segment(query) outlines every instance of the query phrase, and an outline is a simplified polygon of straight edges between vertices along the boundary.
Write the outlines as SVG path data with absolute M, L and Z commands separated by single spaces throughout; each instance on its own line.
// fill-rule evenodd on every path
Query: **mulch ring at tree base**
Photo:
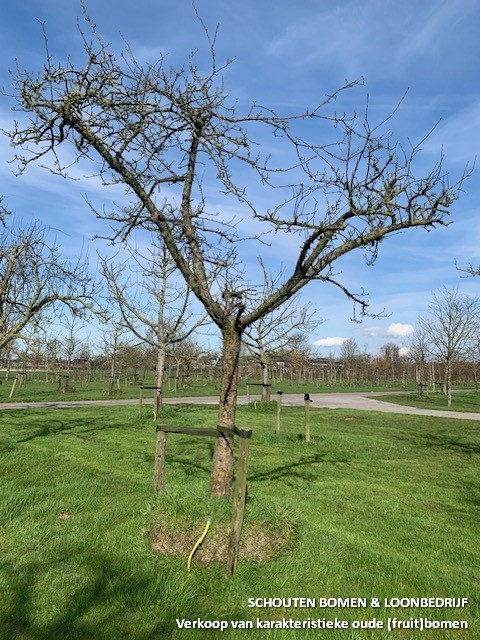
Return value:
M 276 535 L 257 526 L 246 526 L 242 532 L 239 553 L 239 559 L 264 563 L 279 555 L 284 548 L 289 546 L 294 533 L 292 529 L 286 531 L 281 535 Z M 163 528 L 157 529 L 148 533 L 149 542 L 152 549 L 159 554 L 181 555 L 187 559 L 202 531 L 201 525 L 197 533 L 179 529 L 173 532 Z M 195 553 L 191 564 L 198 563 L 208 567 L 212 562 L 224 563 L 227 558 L 227 552 L 230 535 L 230 529 L 223 526 L 212 527 L 206 537 Z

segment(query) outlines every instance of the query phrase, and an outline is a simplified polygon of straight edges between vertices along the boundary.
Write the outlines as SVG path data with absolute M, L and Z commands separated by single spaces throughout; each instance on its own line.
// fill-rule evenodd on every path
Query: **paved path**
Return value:
M 371 396 L 391 395 L 393 392 L 368 392 L 360 393 L 326 393 L 310 394 L 312 408 L 350 409 L 369 410 L 390 413 L 433 416 L 480 421 L 480 413 L 464 412 L 415 408 L 376 400 Z M 109 406 L 138 404 L 138 399 L 110 399 L 112 400 L 88 401 L 27 402 L 5 403 L 0 403 L 0 410 L 10 410 L 34 408 L 62 408 L 92 406 Z M 163 399 L 165 404 L 218 404 L 218 396 L 202 397 L 168 398 Z M 304 398 L 302 394 L 284 394 L 282 400 L 283 406 L 304 406 Z M 238 399 L 239 404 L 247 404 L 247 399 L 244 395 Z M 152 403 L 152 399 L 144 399 L 143 403 Z
M 366 392 L 364 393 L 332 393 L 310 394 L 311 401 L 313 400 L 311 407 L 352 409 L 378 411 L 388 413 L 434 416 L 471 420 L 480 420 L 480 413 L 451 411 L 431 409 L 424 409 L 395 404 L 375 399 L 371 396 L 392 395 L 392 392 Z M 285 393 L 283 403 L 290 406 L 298 406 L 305 403 L 303 398 Z

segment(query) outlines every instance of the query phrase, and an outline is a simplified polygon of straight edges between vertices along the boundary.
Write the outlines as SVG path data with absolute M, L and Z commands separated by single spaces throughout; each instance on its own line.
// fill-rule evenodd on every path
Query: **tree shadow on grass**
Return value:
M 204 438 L 193 437 L 187 440 L 186 439 L 173 441 L 177 434 L 169 434 L 172 439 L 167 441 L 165 459 L 165 464 L 167 467 L 171 465 L 183 470 L 186 476 L 191 476 L 195 473 L 195 469 L 210 475 L 211 470 L 210 466 L 214 451 L 214 446 L 212 442 L 206 442 Z M 178 455 L 178 451 L 185 447 L 196 454 L 189 457 Z M 153 464 L 155 458 L 153 454 L 147 454 L 143 457 L 145 461 Z
M 97 417 L 87 418 L 78 418 L 73 417 L 67 420 L 54 419 L 52 413 L 45 417 L 45 424 L 38 425 L 33 423 L 31 428 L 37 428 L 33 432 L 17 440 L 17 442 L 27 442 L 39 438 L 57 435 L 69 432 L 78 437 L 86 438 L 99 432 L 110 429 L 114 429 L 121 430 L 123 426 L 122 424 L 108 422 Z M 132 425 L 127 425 L 130 430 Z
M 78 429 L 78 422 L 71 421 L 67 422 L 66 421 L 49 419 L 44 426 L 37 428 L 37 430 L 29 435 L 18 439 L 17 441 L 21 443 L 28 442 L 37 438 L 46 437 Z
M 42 597 L 38 594 L 47 573 L 61 559 L 23 563 L 5 561 L 0 563 L 0 572 L 6 585 L 0 604 L 0 640 L 12 640 L 19 638 L 33 640 L 112 640 L 119 637 L 131 640 L 154 640 L 171 638 L 178 631 L 175 618 L 194 617 L 194 611 L 177 610 L 174 602 L 168 600 L 152 577 L 122 566 L 119 562 L 97 553 L 94 558 L 90 556 L 83 568 L 90 579 L 82 579 L 82 585 L 59 594 L 58 602 L 48 602 L 49 610 L 46 617 L 41 610 Z M 145 615 L 151 619 L 150 629 L 145 632 L 146 624 L 137 630 L 129 617 L 129 612 L 138 611 L 139 605 L 146 611 Z M 66 558 L 66 571 L 70 567 Z
M 206 456 L 205 457 L 206 464 L 202 464 L 197 461 L 194 461 L 190 459 L 175 456 L 171 456 L 166 458 L 166 465 L 170 465 L 178 467 L 182 469 L 187 476 L 193 475 L 195 469 L 199 470 L 207 474 L 210 474 L 210 460 L 212 459 Z M 202 455 L 202 460 L 204 457 Z
M 277 467 L 265 472 L 248 477 L 248 481 L 265 481 L 283 479 L 288 483 L 292 483 L 295 480 L 301 480 L 307 482 L 312 482 L 319 478 L 319 468 L 315 468 L 315 465 L 335 462 L 326 457 L 326 453 L 316 453 L 308 456 L 302 456 L 299 461 Z
M 480 454 L 480 442 L 471 441 L 467 441 L 463 434 L 453 434 L 450 432 L 440 431 L 433 433 L 421 433 L 415 432 L 410 434 L 406 433 L 394 435 L 394 438 L 403 441 L 407 441 L 416 445 L 431 448 L 441 449 L 454 452 L 460 452 L 470 456 L 476 454 Z

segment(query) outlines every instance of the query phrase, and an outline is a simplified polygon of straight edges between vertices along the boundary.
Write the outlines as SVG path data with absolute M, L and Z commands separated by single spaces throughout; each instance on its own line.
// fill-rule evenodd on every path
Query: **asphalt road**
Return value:
M 352 409 L 377 411 L 388 413 L 433 416 L 480 421 L 480 413 L 464 412 L 414 408 L 376 400 L 371 396 L 391 395 L 391 392 L 368 392 L 360 393 L 328 393 L 310 394 L 311 408 Z M 0 410 L 15 410 L 31 408 L 63 408 L 89 406 L 109 406 L 139 404 L 137 399 L 112 399 L 111 400 L 89 401 L 26 402 L 0 403 Z M 168 398 L 163 399 L 165 404 L 209 404 L 214 405 L 218 404 L 218 396 L 202 397 Z M 304 396 L 300 394 L 283 394 L 282 401 L 283 406 L 304 406 Z M 239 396 L 238 404 L 247 404 L 246 396 Z M 143 404 L 152 403 L 152 399 L 144 399 Z

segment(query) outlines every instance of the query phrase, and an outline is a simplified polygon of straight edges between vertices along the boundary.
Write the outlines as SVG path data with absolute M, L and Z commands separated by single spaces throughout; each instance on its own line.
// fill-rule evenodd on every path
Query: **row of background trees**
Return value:
M 347 339 L 344 344 L 355 345 L 354 355 L 345 353 L 343 348 L 336 354 L 320 355 L 317 350 L 298 338 L 299 347 L 277 353 L 269 352 L 268 382 L 280 390 L 285 383 L 317 385 L 321 387 L 350 386 L 371 384 L 373 389 L 378 385 L 397 383 L 407 386 L 422 384 L 430 390 L 447 391 L 445 372 L 447 363 L 433 354 L 433 350 L 416 352 L 413 344 L 409 354 L 399 355 L 402 350 L 395 342 L 384 343 L 378 354 L 373 355 L 359 348 L 354 339 Z M 129 384 L 155 380 L 151 377 L 156 374 L 157 352 L 148 345 L 132 344 L 125 334 L 107 329 L 97 342 L 88 338 L 71 343 L 67 333 L 50 338 L 42 331 L 28 333 L 11 346 L 9 354 L 5 348 L 1 354 L 0 367 L 6 380 L 19 373 L 29 374 L 29 378 L 54 382 L 61 376 L 66 375 L 73 379 L 91 382 L 113 378 Z M 205 382 L 219 381 L 221 374 L 221 359 L 219 351 L 203 349 L 193 338 L 166 353 L 164 375 L 164 388 L 171 392 L 180 386 L 187 387 L 193 380 Z M 473 341 L 463 353 L 459 353 L 450 363 L 452 383 L 478 389 L 479 359 Z M 244 351 L 240 364 L 240 381 L 247 382 L 265 383 L 265 369 Z
M 45 379 L 74 376 L 90 380 L 100 377 L 138 381 L 154 370 L 158 405 L 165 386 L 164 373 L 166 369 L 173 390 L 195 377 L 210 380 L 219 379 L 221 370 L 221 353 L 204 348 L 204 333 L 211 334 L 215 330 L 206 315 L 194 311 L 188 288 L 179 277 L 174 263 L 160 240 L 145 251 L 130 247 L 100 262 L 100 273 L 95 277 L 89 274 L 84 260 L 73 265 L 61 259 L 57 245 L 48 243 L 46 232 L 36 223 L 23 228 L 4 210 L 0 278 L 0 362 L 8 379 L 12 365 L 24 372 L 35 370 L 45 372 Z M 428 313 L 419 319 L 414 333 L 404 349 L 394 342 L 384 344 L 377 355 L 368 354 L 352 337 L 344 341 L 338 354 L 322 357 L 312 345 L 312 337 L 321 322 L 314 308 L 300 304 L 297 297 L 292 297 L 279 309 L 259 320 L 244 334 L 240 366 L 240 379 L 263 382 L 264 397 L 268 386 L 285 382 L 352 385 L 362 383 L 400 382 L 405 385 L 414 382 L 434 390 L 440 384 L 450 406 L 452 383 L 473 384 L 477 389 L 480 358 L 480 314 L 478 300 L 462 294 L 456 289 L 445 289 L 433 294 Z M 93 320 L 97 324 L 96 337 L 88 336 L 88 324 Z M 276 286 L 265 273 L 266 294 Z

